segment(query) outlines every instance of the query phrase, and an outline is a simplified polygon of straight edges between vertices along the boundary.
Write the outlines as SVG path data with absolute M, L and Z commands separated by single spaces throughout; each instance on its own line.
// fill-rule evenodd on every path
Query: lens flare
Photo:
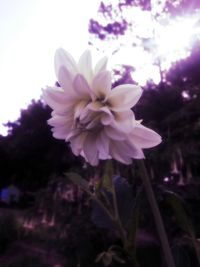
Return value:
M 125 33 L 121 35 L 107 34 L 103 42 L 100 40 L 96 41 L 95 45 L 101 50 L 107 53 L 111 58 L 112 63 L 111 68 L 115 68 L 116 64 L 129 65 L 135 67 L 132 76 L 135 82 L 139 83 L 141 85 L 145 85 L 148 81 L 152 81 L 157 84 L 164 78 L 163 73 L 169 70 L 172 64 L 182 59 L 186 58 L 190 55 L 195 44 L 200 42 L 200 21 L 199 10 L 185 10 L 184 14 L 173 16 L 168 12 L 164 10 L 166 0 L 151 0 L 151 10 L 144 10 L 139 6 L 133 6 L 125 8 L 119 14 L 113 11 L 113 17 L 116 21 L 121 19 L 120 14 L 129 23 Z M 108 18 L 104 16 L 99 18 L 99 23 L 105 26 L 108 22 Z M 179 5 L 181 1 L 177 0 L 172 3 L 175 6 Z
M 180 17 L 176 19 L 171 20 L 168 25 L 162 25 L 157 23 L 155 27 L 155 42 L 157 50 L 156 55 L 157 57 L 161 58 L 162 66 L 163 70 L 170 68 L 171 64 L 176 61 L 185 58 L 189 56 L 193 45 L 196 40 L 200 38 L 200 28 L 197 27 L 197 20 L 196 16 L 192 17 Z

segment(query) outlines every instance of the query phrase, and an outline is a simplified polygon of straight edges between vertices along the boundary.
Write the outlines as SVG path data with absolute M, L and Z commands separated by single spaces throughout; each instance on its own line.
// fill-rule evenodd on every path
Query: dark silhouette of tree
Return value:
M 200 9 L 200 2 L 197 0 L 187 1 L 189 0 L 166 0 L 165 2 L 161 1 L 141 0 L 119 0 L 114 2 L 110 1 L 101 1 L 99 6 L 98 13 L 104 19 L 104 23 L 101 22 L 95 19 L 91 19 L 89 25 L 89 33 L 96 35 L 99 39 L 104 40 L 110 35 L 114 38 L 118 37 L 125 34 L 130 27 L 134 27 L 133 23 L 129 21 L 123 11 L 130 8 L 134 7 L 138 7 L 145 11 L 152 11 L 155 19 L 159 18 L 164 12 L 170 16 L 175 16 L 185 14 L 186 12 L 189 14 Z M 159 9 L 154 9 L 155 6 L 159 6 Z
M 157 29 L 157 25 L 162 26 L 164 31 L 164 26 L 170 25 L 171 21 L 179 20 L 181 16 L 194 16 L 198 14 L 200 7 L 200 1 L 174 0 L 162 1 L 140 0 L 119 0 L 117 1 L 103 1 L 101 2 L 95 19 L 92 18 L 89 23 L 90 40 L 89 43 L 97 48 L 96 49 L 109 51 L 113 56 L 127 47 L 135 49 L 140 48 L 146 56 L 151 55 L 152 57 L 152 65 L 158 70 L 161 82 L 165 82 L 166 69 L 165 62 L 167 62 L 168 55 L 159 50 L 159 38 L 160 33 Z M 146 18 L 147 13 L 149 14 L 147 23 L 151 24 L 144 30 L 138 31 L 138 22 L 140 25 L 142 21 L 138 21 L 138 16 L 143 14 Z M 193 44 L 199 46 L 199 39 L 198 34 L 193 34 Z M 188 54 L 193 49 L 192 44 L 191 47 L 187 48 Z M 198 27 L 199 21 L 197 21 L 193 27 Z M 134 68 L 132 71 L 132 78 L 134 81 Z M 175 42 L 175 39 L 170 41 Z M 133 65 L 134 63 L 134 57 L 133 59 Z
M 145 85 L 143 95 L 138 104 L 134 109 L 137 119 L 143 119 L 144 124 L 159 132 L 163 138 L 163 142 L 159 147 L 147 152 L 149 161 L 155 170 L 159 166 L 160 171 L 157 176 L 163 177 L 164 173 L 169 172 L 174 158 L 183 158 L 185 169 L 188 164 L 194 176 L 199 176 L 199 149 L 200 143 L 198 139 L 199 132 L 200 102 L 200 62 L 199 40 L 196 41 L 191 49 L 191 56 L 173 64 L 169 71 L 162 71 L 162 59 L 156 58 L 155 65 L 159 66 L 161 80 L 160 84 L 156 85 L 150 81 Z M 90 19 L 89 31 L 91 35 L 90 43 L 95 46 L 102 45 L 103 48 L 108 46 L 112 49 L 113 40 L 117 40 L 117 48 L 113 45 L 113 55 L 122 47 L 128 44 L 133 47 L 140 46 L 146 51 L 150 53 L 154 53 L 154 46 L 149 46 L 149 42 L 154 41 L 143 37 L 141 33 L 134 34 L 134 16 L 130 18 L 126 16 L 126 11 L 137 7 L 143 10 L 150 12 L 153 20 L 158 21 L 166 15 L 165 19 L 183 15 L 198 14 L 200 7 L 200 1 L 188 1 L 184 0 L 176 1 L 171 0 L 165 1 L 165 4 L 153 1 L 147 0 L 142 1 L 138 0 L 120 0 L 115 2 L 107 1 L 102 1 L 99 7 L 97 19 Z M 127 66 L 113 70 L 115 76 L 114 85 L 126 83 L 134 83 L 134 64 L 133 67 Z
M 187 58 L 179 61 L 174 64 L 173 65 L 168 72 L 166 76 L 167 81 L 174 85 L 179 86 L 186 89 L 186 91 L 189 87 L 189 90 L 192 94 L 193 89 L 192 88 L 199 85 L 200 83 L 200 77 L 199 73 L 200 65 L 200 49 L 199 44 L 194 47 L 192 52 L 190 56 Z
M 2 167 L 2 174 L 8 178 L 7 183 L 11 181 L 12 177 L 15 176 L 15 182 L 19 184 L 22 187 L 31 190 L 35 190 L 46 185 L 49 179 L 52 174 L 61 174 L 69 168 L 80 166 L 80 160 L 74 157 L 69 147 L 64 141 L 53 138 L 50 128 L 47 123 L 47 121 L 50 117 L 51 110 L 40 101 L 37 102 L 33 101 L 26 110 L 22 110 L 20 119 L 13 123 L 9 122 L 7 125 L 9 132 L 8 136 L 1 139 L 3 139 L 0 144 L 0 153 L 2 154 L 3 162 L 6 162 L 6 165 Z
M 145 90 L 143 96 L 135 110 L 138 119 L 143 119 L 145 125 L 147 125 L 161 134 L 163 141 L 159 147 L 149 152 L 152 156 L 153 161 L 152 163 L 155 167 L 159 165 L 160 170 L 164 165 L 163 171 L 161 170 L 160 175 L 163 176 L 164 169 L 168 168 L 169 169 L 175 155 L 179 149 L 181 152 L 185 167 L 189 165 L 193 176 L 199 176 L 200 172 L 199 166 L 200 164 L 200 143 L 198 137 L 200 133 L 200 125 L 199 121 L 200 115 L 200 98 L 199 94 L 192 94 L 196 97 L 189 99 L 185 99 L 182 95 L 183 91 L 181 87 L 166 86 L 161 89 L 158 88 Z M 199 93 L 200 86 L 196 87 Z M 162 165 L 158 163 L 162 161 Z M 184 176 L 187 176 L 186 172 Z

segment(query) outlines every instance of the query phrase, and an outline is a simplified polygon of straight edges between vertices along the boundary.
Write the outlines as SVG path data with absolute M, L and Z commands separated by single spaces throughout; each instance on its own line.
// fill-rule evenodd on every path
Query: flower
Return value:
M 107 58 L 102 58 L 96 65 L 93 70 L 91 56 L 89 51 L 84 52 L 77 64 L 72 56 L 62 49 L 58 49 L 55 55 L 55 69 L 58 81 L 60 86 L 48 87 L 43 91 L 43 97 L 46 103 L 53 109 L 52 114 L 52 118 L 48 120 L 49 125 L 53 126 L 52 130 L 54 138 L 62 139 L 70 143 L 72 151 L 76 156 L 81 155 L 93 166 L 98 165 L 99 160 L 103 160 L 112 158 L 125 164 L 131 164 L 133 158 L 139 159 L 144 157 L 142 149 L 155 146 L 161 142 L 161 137 L 155 132 L 142 125 L 140 121 L 137 121 L 131 108 L 137 103 L 142 93 L 142 89 L 138 86 L 130 84 L 119 85 L 111 90 L 111 73 L 106 70 Z

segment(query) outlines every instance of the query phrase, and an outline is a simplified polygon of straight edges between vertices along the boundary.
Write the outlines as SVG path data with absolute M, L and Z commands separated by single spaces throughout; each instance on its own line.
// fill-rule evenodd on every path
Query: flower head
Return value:
M 103 160 L 113 158 L 125 164 L 130 164 L 133 158 L 145 158 L 142 149 L 155 146 L 161 142 L 161 138 L 158 134 L 142 125 L 140 121 L 137 121 L 131 108 L 137 103 L 142 93 L 142 89 L 138 86 L 130 84 L 121 85 L 111 89 L 111 74 L 106 69 L 107 58 L 102 58 L 97 64 L 93 70 L 91 56 L 89 51 L 84 52 L 77 64 L 72 56 L 62 49 L 56 51 L 55 60 L 55 69 L 60 87 L 49 87 L 44 90 L 43 96 L 46 103 L 53 109 L 52 114 L 52 118 L 47 122 L 52 126 L 53 136 L 58 139 L 63 139 L 71 144 L 71 149 L 75 155 L 82 155 L 88 163 L 94 166 L 98 164 L 99 160 Z

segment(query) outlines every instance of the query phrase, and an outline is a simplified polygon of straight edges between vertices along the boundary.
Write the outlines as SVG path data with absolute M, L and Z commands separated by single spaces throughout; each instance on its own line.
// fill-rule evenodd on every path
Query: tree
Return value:
M 163 67 L 166 55 L 159 54 L 156 42 L 156 33 L 153 25 L 157 24 L 170 23 L 170 19 L 178 20 L 185 13 L 189 16 L 194 16 L 196 23 L 194 26 L 198 29 L 199 19 L 196 19 L 200 5 L 200 1 L 187 1 L 183 0 L 177 1 L 170 0 L 166 1 L 160 1 L 154 0 L 150 1 L 124 0 L 120 0 L 113 3 L 109 1 L 100 2 L 97 19 L 90 19 L 89 30 L 91 34 L 91 44 L 103 50 L 110 46 L 110 52 L 114 56 L 123 48 L 131 53 L 135 49 L 147 57 L 153 55 L 153 62 L 160 74 L 160 83 L 155 84 L 154 80 L 149 80 L 145 86 L 143 96 L 134 110 L 137 119 L 143 119 L 145 124 L 159 132 L 163 138 L 163 143 L 156 149 L 149 153 L 148 158 L 155 170 L 158 165 L 160 169 L 159 178 L 161 178 L 170 171 L 171 166 L 174 161 L 184 161 L 184 166 L 180 166 L 179 170 L 188 168 L 192 170 L 194 176 L 199 176 L 199 142 L 196 137 L 199 133 L 199 111 L 198 106 L 200 105 L 199 86 L 199 64 L 200 54 L 198 37 L 193 44 L 187 47 L 186 51 L 185 58 L 173 62 L 169 71 Z M 120 68 L 113 70 L 115 76 L 114 85 L 125 83 L 135 83 L 136 71 L 138 66 L 134 64 L 134 57 L 132 66 L 124 65 Z M 144 28 L 138 30 L 138 23 L 143 23 L 138 16 L 139 13 L 145 20 L 149 15 L 148 23 L 149 31 L 144 32 Z M 151 73 L 153 76 L 154 69 Z
M 133 80 L 143 84 L 147 81 L 152 81 L 157 84 L 160 80 L 165 82 L 165 75 L 171 64 L 180 59 L 187 57 L 191 51 L 194 44 L 199 42 L 200 32 L 198 11 L 200 7 L 199 1 L 193 1 L 189 2 L 184 0 L 177 1 L 169 0 L 164 1 L 152 0 L 120 0 L 115 2 L 107 1 L 101 2 L 99 7 L 97 19 L 91 19 L 89 25 L 89 31 L 91 34 L 90 43 L 99 49 L 111 54 L 113 57 L 124 58 L 122 64 L 130 64 L 134 66 L 132 73 Z M 137 78 L 137 70 L 143 71 L 144 78 Z
M 73 166 L 80 167 L 81 165 L 80 159 L 75 158 L 67 144 L 60 140 L 53 138 L 50 128 L 47 123 L 47 121 L 50 117 L 51 110 L 40 101 L 37 102 L 33 101 L 26 110 L 22 110 L 20 118 L 16 122 L 7 124 L 9 131 L 8 136 L 4 138 L 0 145 L 0 150 L 4 151 L 3 160 L 7 162 L 6 166 L 4 167 L 2 171 L 9 179 L 7 182 L 9 183 L 11 177 L 15 176 L 15 182 L 19 184 L 22 187 L 31 190 L 35 190 L 46 185 L 49 179 L 52 174 L 60 174 Z

